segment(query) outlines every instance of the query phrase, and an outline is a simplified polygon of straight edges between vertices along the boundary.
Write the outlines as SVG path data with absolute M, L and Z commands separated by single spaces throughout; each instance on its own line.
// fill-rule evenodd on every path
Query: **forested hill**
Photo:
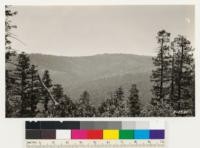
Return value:
M 54 56 L 50 55 L 35 54 L 31 54 L 30 57 L 32 63 L 38 66 L 39 71 L 48 70 L 50 71 L 51 77 L 55 83 L 62 84 L 67 94 L 73 99 L 78 99 L 81 93 L 86 90 L 90 93 L 92 102 L 97 105 L 110 95 L 110 92 L 115 90 L 120 86 L 124 87 L 125 92 L 129 90 L 132 83 L 136 83 L 140 91 L 140 95 L 143 103 L 148 102 L 151 98 L 151 94 L 150 90 L 151 88 L 150 75 L 153 68 L 152 57 L 135 55 L 127 54 L 104 54 L 91 56 L 75 57 Z

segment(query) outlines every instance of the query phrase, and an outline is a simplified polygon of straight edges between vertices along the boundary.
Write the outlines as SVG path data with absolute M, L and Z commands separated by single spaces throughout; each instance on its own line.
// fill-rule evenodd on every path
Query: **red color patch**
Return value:
M 88 130 L 87 133 L 88 131 L 87 136 L 87 138 L 90 139 L 103 139 L 103 130 Z

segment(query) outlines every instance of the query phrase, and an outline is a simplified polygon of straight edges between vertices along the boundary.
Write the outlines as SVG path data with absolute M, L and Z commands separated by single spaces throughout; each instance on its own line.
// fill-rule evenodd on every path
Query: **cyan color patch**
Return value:
M 150 139 L 150 130 L 134 130 L 134 139 Z

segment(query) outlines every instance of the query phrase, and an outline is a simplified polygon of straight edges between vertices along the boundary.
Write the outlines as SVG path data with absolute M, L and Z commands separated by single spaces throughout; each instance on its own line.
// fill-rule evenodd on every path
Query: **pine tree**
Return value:
M 53 100 L 48 100 L 47 109 L 49 113 L 48 113 L 49 115 L 47 116 L 60 117 L 74 117 L 75 115 L 76 110 L 76 106 L 70 98 L 71 97 L 69 97 L 65 94 L 64 93 L 63 87 L 59 84 L 54 84 L 52 91 L 53 96 L 54 98 L 58 103 L 58 105 L 56 105 L 51 101 Z M 50 84 L 49 86 L 51 86 Z
M 104 102 L 102 102 L 98 109 L 98 115 L 102 117 L 113 117 L 115 111 L 115 107 L 116 108 L 114 103 L 115 103 L 112 95 L 111 94 L 111 98 L 107 98 Z
M 62 101 L 63 97 L 64 97 L 64 93 L 63 88 L 60 84 L 54 84 L 52 91 L 52 93 L 56 101 L 58 102 Z
M 45 70 L 43 75 L 42 80 L 47 88 L 51 88 L 53 85 L 52 86 L 52 81 L 50 77 L 49 71 L 47 70 Z
M 171 44 L 171 53 L 172 51 L 171 60 L 171 71 L 170 69 L 171 77 L 170 92 L 170 102 L 169 102 L 173 107 L 173 103 L 176 102 L 174 95 L 175 87 L 175 56 L 176 50 L 174 46 L 174 41 L 172 41 Z
M 189 40 L 188 40 L 183 36 L 179 35 L 178 37 L 174 39 L 174 45 L 176 50 L 175 57 L 174 74 L 175 72 L 175 87 L 174 96 L 176 101 L 174 104 L 175 111 L 176 110 L 178 111 L 183 110 L 192 110 L 194 107 L 194 67 L 193 50 L 190 44 L 191 44 Z
M 128 116 L 128 109 L 129 109 L 128 107 L 127 100 L 125 100 L 124 96 L 124 92 L 122 88 L 123 87 L 119 87 L 115 92 L 114 94 L 114 98 L 115 110 L 113 116 L 116 117 L 124 117 Z
M 12 46 L 11 38 L 14 38 L 14 36 L 12 32 L 12 29 L 17 28 L 17 26 L 12 24 L 11 17 L 12 17 L 18 13 L 10 8 L 12 7 L 6 5 L 5 8 L 5 46 L 6 50 L 5 57 L 6 64 L 8 64 L 8 62 L 11 62 L 11 56 L 15 55 L 15 51 L 12 47 L 11 44 Z M 9 69 L 6 65 L 6 71 L 5 69 L 6 77 L 6 117 L 9 117 L 14 114 L 12 113 L 15 112 L 16 114 L 16 110 L 13 109 L 17 107 L 15 106 L 18 106 L 19 102 L 18 102 L 19 100 L 15 98 L 12 94 L 12 91 L 14 84 L 15 79 L 12 76 L 12 74 L 13 70 Z M 12 99 L 12 103 L 11 101 Z
M 74 117 L 75 115 L 76 110 L 76 106 L 70 98 L 66 95 L 64 95 L 64 97 L 60 102 L 58 106 L 56 106 L 56 111 L 55 116 L 58 117 Z
M 45 86 L 49 89 L 51 89 L 53 85 L 52 84 L 52 79 L 51 81 L 50 75 L 48 70 L 45 70 L 43 74 L 42 80 Z M 49 109 L 47 107 L 49 99 L 48 92 L 44 89 L 42 89 L 43 96 L 44 100 L 44 104 L 45 110 Z
M 15 82 L 15 78 L 11 75 L 13 71 L 11 70 L 6 69 L 6 117 L 11 117 L 13 112 L 15 112 L 17 111 L 13 109 L 17 106 L 18 106 L 19 102 L 19 100 L 16 100 L 13 94 L 13 89 L 15 88 L 14 84 Z
M 11 38 L 15 38 L 16 39 L 15 35 L 12 33 L 12 29 L 17 28 L 17 26 L 12 24 L 11 17 L 15 16 L 17 13 L 17 11 L 15 11 L 10 7 L 12 6 L 7 6 L 6 4 L 5 9 L 5 43 L 6 51 L 5 58 L 7 63 L 9 61 L 11 56 L 15 54 L 15 50 L 14 50 L 11 45 L 12 41 L 11 43 Z
M 19 96 L 21 101 L 21 116 L 27 116 L 27 111 L 29 107 L 30 109 L 30 102 L 28 94 L 30 86 L 30 67 L 30 60 L 28 56 L 23 52 L 22 53 L 18 55 L 17 61 L 16 68 L 14 72 L 14 77 L 16 81 L 15 82 L 15 86 L 13 92 L 13 93 L 15 96 Z
M 134 117 L 136 117 L 140 115 L 141 107 L 140 101 L 139 98 L 139 91 L 136 86 L 136 84 L 133 84 L 131 87 L 130 92 L 129 90 L 130 94 L 128 98 L 129 112 L 129 116 Z
M 155 105 L 159 102 L 165 102 L 169 101 L 169 97 L 168 97 L 170 85 L 170 57 L 171 59 L 169 48 L 170 37 L 170 33 L 169 33 L 164 30 L 162 30 L 158 32 L 157 36 L 158 44 L 160 45 L 159 48 L 158 54 L 156 58 L 153 58 L 153 62 L 156 68 L 156 69 L 152 71 L 151 81 L 153 82 L 153 90 L 152 88 L 153 97 L 151 102 L 154 106 Z
M 37 104 L 41 98 L 41 86 L 40 82 L 38 78 L 38 70 L 34 67 L 36 67 L 35 65 L 31 65 L 30 70 L 30 85 L 29 94 L 30 100 L 29 98 L 30 102 L 31 112 L 32 116 L 35 116 L 35 112 Z
M 127 102 L 127 101 L 124 97 L 124 93 L 122 87 L 119 87 L 111 96 L 111 98 L 106 99 L 106 101 L 101 104 L 98 110 L 101 116 L 104 117 L 124 117 L 128 116 L 129 112 L 129 108 Z
M 77 107 L 76 112 L 76 116 L 81 117 L 92 117 L 96 115 L 96 111 L 95 107 L 92 106 L 90 100 L 90 96 L 88 92 L 86 91 L 84 91 L 82 95 L 81 94 L 80 98 L 76 104 Z
M 54 84 L 52 90 L 52 94 L 54 98 L 59 104 L 58 106 L 54 106 L 56 105 L 52 102 L 52 100 L 48 100 L 47 108 L 49 112 L 49 108 L 48 109 L 49 103 L 51 104 L 50 106 L 54 107 L 50 109 L 51 111 L 49 113 L 51 112 L 52 116 L 63 116 L 63 110 L 61 110 L 63 105 L 63 103 L 65 100 L 63 87 L 59 84 Z M 53 103 L 51 103 L 49 102 L 51 102 Z

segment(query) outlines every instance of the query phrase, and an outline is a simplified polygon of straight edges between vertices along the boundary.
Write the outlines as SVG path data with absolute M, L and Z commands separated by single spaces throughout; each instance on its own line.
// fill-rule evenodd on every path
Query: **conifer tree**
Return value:
M 176 101 L 174 104 L 174 108 L 179 111 L 182 110 L 186 110 L 194 108 L 193 104 L 194 96 L 194 66 L 193 51 L 190 41 L 188 40 L 183 36 L 180 35 L 174 39 L 175 49 L 176 47 L 174 71 L 175 75 L 175 87 L 174 96 Z
M 44 84 L 47 88 L 47 89 L 51 89 L 53 85 L 52 86 L 52 81 L 50 77 L 49 71 L 47 70 L 45 70 L 43 74 L 42 80 Z M 48 92 L 44 89 L 42 89 L 42 92 L 44 100 L 44 105 L 46 111 L 47 109 L 47 107 L 49 99 Z
M 59 84 L 54 84 L 52 91 L 52 93 L 56 101 L 59 102 L 63 99 L 64 95 L 63 87 Z
M 31 65 L 30 70 L 30 84 L 29 95 L 30 99 L 28 100 L 30 100 L 31 112 L 32 116 L 35 116 L 35 111 L 37 104 L 41 98 L 41 85 L 38 78 L 38 70 L 34 67 L 36 67 L 35 65 Z
M 15 82 L 15 86 L 13 91 L 14 95 L 20 96 L 21 104 L 21 116 L 26 116 L 26 112 L 29 107 L 30 109 L 30 102 L 28 94 L 30 86 L 30 60 L 28 56 L 23 52 L 22 53 L 18 55 L 17 61 L 16 68 L 14 72 L 14 77 L 16 81 Z
M 115 107 L 116 108 L 114 103 L 115 103 L 113 98 L 111 94 L 111 98 L 107 98 L 104 102 L 102 102 L 98 109 L 99 116 L 104 117 L 113 117 L 115 111 Z
M 134 117 L 138 116 L 140 115 L 141 107 L 140 101 L 139 98 L 139 91 L 136 86 L 136 84 L 133 84 L 131 87 L 130 92 L 129 90 L 130 94 L 128 98 L 129 112 L 129 116 Z
M 119 87 L 111 96 L 111 98 L 106 99 L 106 101 L 102 103 L 98 110 L 99 110 L 100 115 L 104 117 L 124 117 L 128 116 L 129 112 L 129 108 L 127 103 L 128 100 L 124 98 L 124 93 L 122 87 Z
M 58 105 L 55 105 L 53 101 L 48 98 L 49 97 L 46 93 L 47 96 L 44 97 L 47 97 L 48 101 L 47 99 L 47 103 L 46 105 L 47 105 L 45 109 L 48 115 L 49 116 L 56 117 L 54 116 L 59 116 L 60 108 L 59 106 L 62 102 L 64 101 L 64 94 L 63 87 L 59 84 L 54 84 L 52 88 L 51 94 L 52 94 L 56 102 L 59 102 L 57 103 L 60 104 Z M 43 105 L 45 106 L 45 104 Z
M 170 105 L 174 106 L 173 105 L 173 103 L 176 102 L 174 95 L 175 87 L 175 56 L 176 50 L 174 46 L 174 41 L 172 41 L 171 44 L 171 54 L 172 52 L 171 59 L 171 71 L 170 69 L 171 76 L 171 80 L 170 84 L 171 82 L 170 87 L 170 103 L 169 101 Z
M 96 111 L 95 107 L 92 106 L 90 100 L 90 96 L 88 92 L 86 91 L 84 91 L 82 95 L 81 95 L 79 100 L 78 101 L 76 105 L 77 107 L 76 112 L 76 116 L 81 117 L 92 117 L 96 115 Z
M 50 77 L 49 71 L 47 70 L 45 70 L 43 75 L 42 80 L 47 88 L 51 88 L 53 85 L 52 86 L 52 81 Z
M 13 94 L 13 89 L 15 88 L 14 83 L 15 83 L 15 79 L 11 74 L 13 73 L 10 73 L 14 70 L 10 70 L 6 69 L 6 75 L 5 73 L 6 77 L 6 117 L 9 117 L 13 115 L 11 114 L 15 111 L 14 110 L 16 103 L 19 104 L 19 100 L 18 102 Z
M 5 43 L 6 51 L 5 58 L 7 63 L 9 61 L 11 56 L 15 54 L 15 50 L 12 48 L 11 43 L 12 43 L 11 38 L 15 38 L 16 39 L 15 35 L 12 33 L 12 29 L 17 28 L 17 26 L 13 24 L 12 23 L 11 17 L 15 16 L 17 13 L 17 11 L 14 11 L 11 6 L 7 6 L 6 4 L 5 9 Z
M 15 54 L 15 50 L 12 47 L 11 37 L 12 39 L 14 36 L 12 32 L 12 29 L 17 28 L 17 26 L 12 24 L 12 22 L 11 17 L 15 16 L 17 13 L 16 11 L 12 10 L 12 8 L 11 7 L 6 5 L 5 8 L 5 50 L 6 48 L 5 58 L 6 64 L 9 62 L 11 62 L 11 58 L 10 57 Z M 13 70 L 12 69 L 8 69 L 6 65 L 6 67 L 5 73 L 6 79 L 6 116 L 9 117 L 14 112 L 13 108 L 15 108 L 14 103 L 15 105 L 17 101 L 18 103 L 16 104 L 20 104 L 19 103 L 13 95 L 12 91 L 14 84 L 15 79 L 13 78 L 11 73 L 12 73 Z M 11 101 L 12 99 L 12 103 Z
M 58 106 L 56 106 L 56 109 L 55 116 L 60 117 L 74 117 L 75 115 L 76 110 L 76 106 L 70 98 L 66 95 L 64 95 L 62 100 L 60 102 Z
M 170 33 L 169 33 L 164 30 L 160 30 L 157 35 L 157 39 L 159 46 L 158 50 L 158 54 L 156 58 L 153 58 L 153 64 L 155 65 L 156 69 L 152 71 L 151 81 L 153 82 L 153 87 L 152 91 L 153 95 L 151 102 L 154 106 L 155 105 L 159 102 L 165 102 L 169 101 L 169 97 L 168 97 L 170 85 L 170 58 L 171 58 L 169 49 L 170 37 Z
M 128 106 L 127 101 L 124 97 L 124 92 L 122 88 L 123 87 L 119 87 L 115 92 L 114 94 L 114 98 L 112 99 L 114 99 L 115 109 L 113 116 L 116 117 L 123 117 L 128 116 L 128 110 L 129 110 Z

